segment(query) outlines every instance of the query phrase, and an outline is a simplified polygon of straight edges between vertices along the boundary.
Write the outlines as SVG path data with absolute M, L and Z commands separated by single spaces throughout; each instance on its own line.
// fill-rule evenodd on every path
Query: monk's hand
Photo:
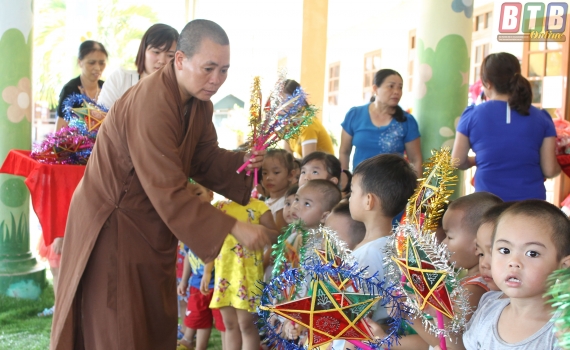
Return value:
M 262 250 L 266 246 L 270 245 L 271 243 L 270 237 L 272 236 L 272 231 L 265 227 L 260 225 L 256 225 L 244 222 L 236 221 L 236 223 L 232 228 L 231 232 L 238 241 L 248 249 L 253 250 Z
M 244 162 L 250 161 L 250 164 L 247 165 L 247 170 L 251 170 L 255 168 L 260 168 L 262 164 L 265 155 L 267 151 L 265 150 L 255 150 L 246 154 L 244 158 Z

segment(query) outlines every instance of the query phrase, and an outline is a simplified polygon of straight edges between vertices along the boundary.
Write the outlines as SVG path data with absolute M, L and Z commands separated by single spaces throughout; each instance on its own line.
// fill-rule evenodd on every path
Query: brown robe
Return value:
M 66 229 L 50 348 L 54 350 L 73 349 L 138 349 L 174 349 L 176 345 L 177 323 L 177 309 L 175 263 L 178 238 L 205 262 L 214 260 L 235 220 L 202 202 L 187 189 L 187 177 L 191 177 L 204 186 L 242 204 L 250 201 L 251 179 L 234 171 L 243 163 L 244 154 L 219 149 L 212 119 L 213 103 L 192 99 L 185 105 L 180 97 L 173 63 L 142 80 L 113 105 L 101 128 L 84 176 L 73 195 Z

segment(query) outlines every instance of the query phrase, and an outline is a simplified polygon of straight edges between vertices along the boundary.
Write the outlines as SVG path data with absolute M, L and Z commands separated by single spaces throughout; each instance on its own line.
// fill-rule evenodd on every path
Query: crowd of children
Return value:
M 239 220 L 262 225 L 288 234 L 284 247 L 290 250 L 287 263 L 276 272 L 272 266 L 275 253 L 270 246 L 264 251 L 247 251 L 232 235 L 228 236 L 215 263 L 203 265 L 192 252 L 188 251 L 178 289 L 179 295 L 184 298 L 190 285 L 184 322 L 185 330 L 177 349 L 206 349 L 213 322 L 221 333 L 223 349 L 260 349 L 263 345 L 256 324 L 255 312 L 259 302 L 259 281 L 267 281 L 285 269 L 298 267 L 302 261 L 301 248 L 304 233 L 324 225 L 335 231 L 340 239 L 346 242 L 359 266 L 382 279 L 384 271 L 384 252 L 387 238 L 392 234 L 393 219 L 403 211 L 417 184 L 417 174 L 404 158 L 390 154 L 376 156 L 360 163 L 348 177 L 351 181 L 341 187 L 342 170 L 336 157 L 320 152 L 313 152 L 300 161 L 300 167 L 288 151 L 276 149 L 267 152 L 261 171 L 261 185 L 258 189 L 259 196 L 244 207 L 230 201 L 217 202 L 216 207 Z M 447 207 L 435 237 L 449 248 L 452 263 L 463 271 L 460 282 L 469 292 L 469 303 L 473 311 L 462 335 L 446 339 L 447 349 L 558 349 L 553 329 L 552 308 L 544 298 L 549 274 L 570 264 L 570 221 L 558 208 L 544 201 L 530 200 L 504 204 L 499 197 L 486 192 L 479 192 L 452 200 Z M 439 349 L 440 339 L 426 332 L 420 320 L 410 319 L 413 330 L 405 332 L 393 349 Z M 379 307 L 367 320 L 376 336 L 385 338 L 389 316 L 385 307 Z M 281 336 L 302 341 L 304 329 L 297 324 L 284 322 Z M 212 202 L 213 193 L 198 184 L 189 184 L 204 201 Z M 351 349 L 351 344 L 335 342 L 329 349 Z M 300 222 L 303 230 L 287 230 Z

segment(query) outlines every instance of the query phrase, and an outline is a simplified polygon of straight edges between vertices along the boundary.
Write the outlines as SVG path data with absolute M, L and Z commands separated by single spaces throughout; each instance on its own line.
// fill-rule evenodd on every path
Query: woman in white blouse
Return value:
M 112 73 L 105 82 L 99 96 L 98 103 L 110 109 L 114 102 L 118 99 L 131 87 L 144 77 L 151 74 L 166 65 L 174 56 L 179 35 L 175 29 L 168 25 L 159 23 L 151 26 L 146 32 L 141 40 L 135 63 L 137 67 L 136 71 L 120 68 Z

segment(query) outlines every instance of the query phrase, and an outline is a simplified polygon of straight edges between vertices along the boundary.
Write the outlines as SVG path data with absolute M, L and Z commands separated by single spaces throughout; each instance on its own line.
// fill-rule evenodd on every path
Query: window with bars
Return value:
M 481 64 L 483 60 L 489 53 L 490 46 L 488 42 L 485 44 L 479 45 L 475 47 L 474 59 L 473 62 L 473 77 L 474 81 L 480 80 Z
M 477 32 L 482 31 L 488 29 L 492 26 L 493 21 L 492 16 L 492 12 L 487 12 L 482 14 L 475 16 L 474 21 L 474 31 Z
M 563 59 L 563 42 L 558 42 L 549 41 L 545 42 L 530 42 L 528 45 L 528 50 L 525 50 L 525 55 L 527 59 L 526 70 L 526 76 L 531 85 L 533 96 L 532 102 L 536 107 L 543 108 L 550 108 L 550 106 L 543 107 L 543 85 L 545 80 L 549 80 L 549 77 L 563 77 L 565 63 Z
M 329 64 L 329 73 L 328 96 L 328 104 L 331 106 L 337 106 L 338 104 L 339 87 L 340 69 L 340 62 Z
M 363 101 L 369 101 L 372 95 L 372 87 L 374 80 L 374 76 L 377 71 L 380 70 L 381 64 L 381 50 L 378 50 L 365 54 L 364 59 L 364 68 L 363 91 Z

